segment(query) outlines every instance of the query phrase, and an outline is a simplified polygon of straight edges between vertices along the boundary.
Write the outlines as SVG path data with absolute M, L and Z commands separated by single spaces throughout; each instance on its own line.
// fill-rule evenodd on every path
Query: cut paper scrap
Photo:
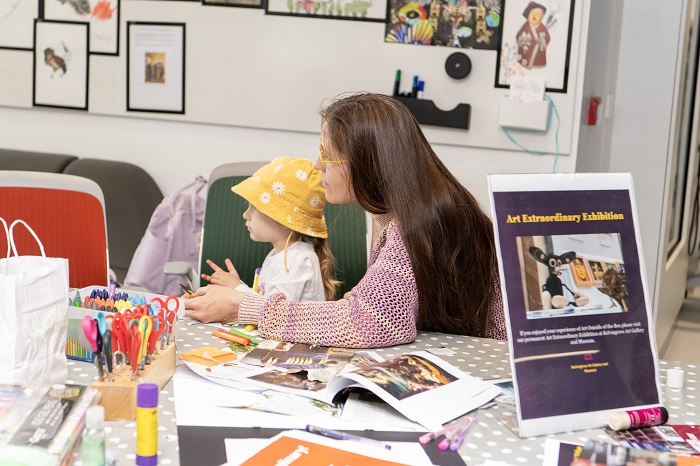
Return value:
M 207 346 L 201 348 L 181 353 L 180 356 L 184 361 L 199 364 L 204 366 L 211 367 L 234 361 L 237 359 L 237 354 L 228 351 L 224 351 L 214 347 Z

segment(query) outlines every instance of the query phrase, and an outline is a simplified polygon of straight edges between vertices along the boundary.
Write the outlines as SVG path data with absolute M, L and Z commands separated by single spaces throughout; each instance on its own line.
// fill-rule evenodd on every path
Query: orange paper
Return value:
M 399 463 L 372 458 L 367 456 L 313 443 L 303 440 L 282 436 L 243 463 L 242 466 L 273 466 L 279 464 L 291 464 L 298 466 L 343 465 L 352 466 L 403 466 Z
M 209 346 L 185 352 L 180 354 L 181 359 L 185 360 L 185 361 L 194 363 L 209 367 L 215 366 L 229 362 L 235 361 L 238 358 L 236 354 L 228 351 L 224 351 L 214 347 Z

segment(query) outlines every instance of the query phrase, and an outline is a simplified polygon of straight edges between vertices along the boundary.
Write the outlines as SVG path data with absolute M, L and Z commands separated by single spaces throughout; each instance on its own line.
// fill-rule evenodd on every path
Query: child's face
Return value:
M 289 234 L 289 230 L 276 221 L 257 210 L 255 207 L 249 204 L 248 209 L 244 212 L 243 217 L 246 221 L 246 227 L 250 233 L 251 240 L 258 242 L 266 242 L 275 243 L 281 240 L 285 241 Z
M 541 21 L 544 13 L 542 9 L 538 8 L 534 8 L 529 12 L 528 17 L 528 22 L 533 26 L 539 25 Z

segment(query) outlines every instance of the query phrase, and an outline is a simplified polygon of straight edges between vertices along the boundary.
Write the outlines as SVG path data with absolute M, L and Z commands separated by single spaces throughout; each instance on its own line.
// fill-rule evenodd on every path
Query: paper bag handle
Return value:
M 18 220 L 13 221 L 9 228 L 8 239 L 12 249 L 13 254 L 17 257 L 18 255 L 14 239 L 14 227 L 19 223 L 23 224 L 26 228 L 32 235 L 36 241 L 40 248 L 41 253 L 42 257 L 46 258 L 45 250 L 43 245 L 34 231 L 26 222 L 20 219 L 16 219 Z M 8 258 L 9 256 L 9 250 L 8 252 Z
M 7 223 L 4 219 L 5 218 L 0 217 L 0 222 L 2 222 L 4 229 L 7 241 L 7 245 L 6 258 L 9 258 L 10 252 L 10 246 L 9 231 Z

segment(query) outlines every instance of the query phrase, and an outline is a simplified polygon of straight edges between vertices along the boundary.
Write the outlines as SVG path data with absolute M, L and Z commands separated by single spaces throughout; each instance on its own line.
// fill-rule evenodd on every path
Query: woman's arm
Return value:
M 409 257 L 397 227 L 392 224 L 387 233 L 386 241 L 363 278 L 353 290 L 349 298 L 331 302 L 311 302 L 287 301 L 281 293 L 266 297 L 247 294 L 241 300 L 238 320 L 242 323 L 257 323 L 260 332 L 265 338 L 330 346 L 362 348 L 382 347 L 406 343 L 415 339 L 418 308 L 418 293 Z

